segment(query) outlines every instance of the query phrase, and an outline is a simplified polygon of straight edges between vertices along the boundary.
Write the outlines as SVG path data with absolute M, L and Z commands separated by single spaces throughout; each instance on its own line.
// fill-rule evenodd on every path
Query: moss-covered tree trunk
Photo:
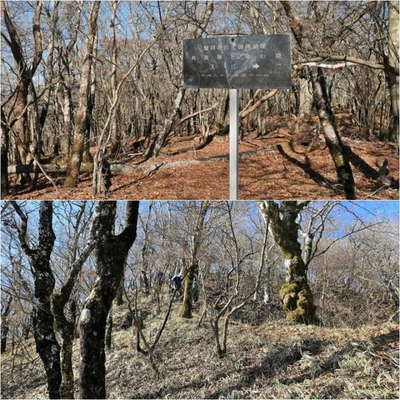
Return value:
M 116 211 L 116 201 L 102 201 L 97 204 L 92 231 L 95 242 L 95 249 L 96 269 L 98 277 L 90 294 L 84 304 L 80 319 L 80 351 L 81 355 L 80 376 L 80 397 L 87 399 L 106 399 L 105 378 L 105 331 L 107 318 L 112 302 L 116 295 L 120 285 L 128 252 L 136 237 L 139 202 L 131 201 L 127 202 L 125 227 L 119 235 L 113 235 Z
M 272 201 L 260 202 L 260 209 L 265 218 L 269 219 L 271 232 L 284 260 L 286 269 L 286 279 L 280 290 L 280 296 L 286 316 L 287 320 L 308 324 L 316 321 L 315 311 L 316 309 L 313 302 L 313 296 L 307 281 L 307 267 L 302 258 L 302 253 L 300 244 L 298 241 L 299 226 L 296 220 L 300 212 L 308 202 L 303 202 L 299 204 L 295 201 L 282 201 L 280 205 Z
M 53 204 L 51 201 L 44 201 L 40 203 L 39 218 L 38 247 L 32 249 L 29 245 L 26 238 L 28 219 L 16 202 L 11 202 L 21 219 L 21 225 L 18 229 L 20 242 L 22 249 L 29 259 L 34 280 L 34 295 L 32 307 L 32 323 L 37 352 L 43 362 L 46 373 L 49 397 L 53 399 L 60 399 L 60 393 L 61 376 L 60 357 L 60 347 L 57 341 L 53 326 L 54 320 L 51 308 L 51 298 L 55 283 L 54 275 L 50 267 L 50 259 L 54 244 L 55 236 L 52 226 Z
M 199 210 L 196 217 L 195 228 L 191 238 L 191 256 L 189 262 L 185 266 L 183 272 L 183 300 L 180 309 L 180 315 L 184 318 L 192 318 L 192 296 L 191 292 L 194 276 L 197 274 L 198 264 L 197 258 L 199 249 L 201 242 L 202 233 L 206 214 L 209 207 L 209 201 L 201 201 Z
M 192 318 L 192 297 L 191 290 L 193 283 L 194 277 L 197 273 L 198 267 L 197 263 L 192 263 L 194 264 L 185 265 L 183 272 L 183 274 L 185 277 L 183 281 L 183 298 L 180 311 L 182 318 Z

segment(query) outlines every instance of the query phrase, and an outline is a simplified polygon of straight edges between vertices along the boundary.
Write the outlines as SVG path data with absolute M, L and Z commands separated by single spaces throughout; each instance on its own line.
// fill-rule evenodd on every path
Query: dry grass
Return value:
M 230 326 L 227 355 L 221 359 L 216 356 L 212 332 L 207 324 L 197 327 L 198 314 L 191 320 L 182 320 L 177 316 L 177 303 L 155 354 L 161 375 L 156 375 L 147 359 L 135 352 L 133 329 L 123 330 L 118 328 L 126 311 L 124 306 L 114 309 L 115 330 L 113 337 L 113 348 L 107 352 L 107 392 L 109 398 L 313 398 L 360 398 L 389 399 L 399 397 L 398 364 L 398 328 L 396 324 L 384 324 L 380 326 L 362 326 L 356 329 L 338 329 L 291 324 L 283 320 L 266 323 L 257 327 L 235 322 Z M 11 353 L 6 353 L 2 358 L 2 398 L 42 398 L 46 396 L 45 379 L 40 360 L 28 361 L 25 356 L 16 356 L 13 373 Z M 149 316 L 145 322 L 145 335 L 154 337 L 163 318 L 163 314 Z M 76 376 L 78 374 L 79 344 L 77 340 L 74 351 L 74 364 Z M 36 357 L 32 340 L 25 344 L 32 357 Z

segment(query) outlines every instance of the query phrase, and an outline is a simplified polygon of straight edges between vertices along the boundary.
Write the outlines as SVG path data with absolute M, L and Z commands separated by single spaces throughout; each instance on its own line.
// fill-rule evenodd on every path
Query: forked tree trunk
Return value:
M 32 21 L 34 41 L 34 56 L 31 64 L 29 67 L 27 58 L 24 54 L 22 43 L 15 25 L 8 12 L 8 6 L 5 2 L 2 6 L 5 26 L 9 35 L 6 42 L 9 44 L 16 66 L 17 79 L 16 96 L 13 111 L 15 118 L 18 118 L 14 125 L 14 129 L 16 133 L 16 161 L 17 165 L 29 164 L 33 159 L 30 155 L 29 151 L 30 145 L 30 132 L 28 127 L 27 112 L 29 87 L 33 77 L 42 58 L 42 38 L 40 20 L 41 22 L 42 1 L 36 1 L 34 16 Z M 29 173 L 24 173 L 19 176 L 19 183 L 23 184 L 31 180 Z
M 71 294 L 82 266 L 90 254 L 94 247 L 94 241 L 91 241 L 83 250 L 78 258 L 72 264 L 69 269 L 69 275 L 67 280 L 61 288 L 59 292 L 53 294 L 52 299 L 52 308 L 55 320 L 55 327 L 62 339 L 61 354 L 61 365 L 62 381 L 60 389 L 60 395 L 62 399 L 74 399 L 74 375 L 72 365 L 72 356 L 73 344 L 75 336 L 76 308 L 75 300 L 70 300 Z M 70 319 L 66 318 L 65 308 L 70 302 Z
M 22 249 L 29 259 L 34 280 L 34 298 L 32 306 L 32 322 L 36 349 L 44 365 L 46 373 L 49 397 L 52 399 L 60 399 L 60 393 L 61 376 L 60 357 L 60 347 L 56 338 L 53 326 L 54 320 L 51 308 L 51 298 L 56 280 L 50 267 L 50 259 L 54 244 L 55 236 L 52 226 L 53 204 L 51 201 L 44 201 L 40 203 L 39 218 L 38 246 L 34 249 L 30 249 L 26 238 L 28 219 L 16 202 L 11 202 L 21 219 L 21 225 L 19 228 L 19 237 Z
M 139 202 L 129 201 L 127 205 L 124 231 L 117 235 L 113 235 L 116 213 L 116 201 L 102 201 L 97 204 L 92 231 L 95 242 L 95 256 L 98 278 L 89 296 L 84 304 L 80 319 L 80 351 L 81 355 L 80 376 L 80 397 L 84 399 L 106 399 L 105 378 L 105 331 L 107 318 L 113 301 L 121 284 L 125 264 L 128 252 L 136 237 Z
M 308 203 L 304 202 L 299 204 L 295 201 L 283 201 L 280 206 L 273 201 L 260 202 L 260 209 L 265 218 L 269 218 L 270 228 L 276 243 L 285 262 L 286 274 L 285 282 L 282 286 L 279 293 L 287 320 L 296 322 L 309 324 L 316 322 L 316 308 L 313 302 L 313 296 L 307 281 L 307 267 L 302 258 L 302 253 L 298 238 L 299 227 L 296 220 L 301 210 Z

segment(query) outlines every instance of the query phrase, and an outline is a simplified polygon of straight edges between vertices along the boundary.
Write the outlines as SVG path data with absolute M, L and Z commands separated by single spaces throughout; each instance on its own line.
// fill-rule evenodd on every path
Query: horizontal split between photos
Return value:
M 365 398 L 395 398 L 398 392 L 399 230 L 398 201 L 205 201 L 1 201 L 1 349 L 2 369 L 1 392 L 4 398 L 191 398 Z

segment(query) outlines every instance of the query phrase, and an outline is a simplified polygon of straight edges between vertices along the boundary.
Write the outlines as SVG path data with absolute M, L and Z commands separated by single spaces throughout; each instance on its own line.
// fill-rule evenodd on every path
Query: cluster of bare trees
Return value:
M 105 398 L 105 364 L 104 345 L 106 320 L 113 300 L 121 283 L 127 255 L 130 248 L 135 239 L 139 202 L 128 202 L 126 206 L 126 216 L 123 228 L 119 234 L 115 234 L 116 202 L 99 202 L 95 208 L 89 242 L 79 255 L 77 249 L 78 232 L 75 232 L 73 251 L 74 260 L 65 270 L 67 278 L 55 293 L 55 275 L 50 263 L 56 237 L 53 227 L 53 202 L 44 201 L 39 203 L 39 215 L 36 245 L 32 246 L 31 241 L 28 236 L 28 213 L 15 202 L 10 203 L 21 222 L 6 221 L 7 225 L 13 227 L 18 233 L 19 244 L 28 261 L 32 276 L 33 288 L 31 292 L 32 318 L 32 328 L 37 351 L 43 363 L 46 373 L 49 398 L 74 398 L 74 377 L 72 367 L 72 349 L 75 332 L 77 295 L 72 296 L 81 269 L 89 254 L 94 250 L 97 278 L 91 289 L 90 294 L 83 304 L 80 320 L 81 355 L 80 394 L 81 398 Z M 77 216 L 79 226 L 86 204 L 81 204 Z M 56 331 L 60 335 L 62 343 L 61 348 L 56 337 Z
M 288 92 L 243 91 L 241 119 L 246 131 L 256 129 L 265 134 L 267 115 L 299 116 L 306 118 L 314 113 L 318 115 L 340 181 L 348 198 L 354 198 L 354 184 L 351 170 L 335 121 L 333 109 L 340 109 L 350 113 L 354 123 L 363 130 L 365 139 L 397 140 L 399 124 L 398 85 L 399 70 L 398 33 L 399 10 L 396 1 L 374 2 L 231 2 L 125 2 L 117 0 L 106 2 L 48 2 L 40 0 L 35 2 L 2 2 L 2 31 L 3 51 L 1 124 L 2 130 L 2 193 L 8 192 L 8 166 L 14 164 L 12 171 L 19 172 L 19 183 L 36 182 L 39 171 L 46 174 L 45 162 L 57 158 L 58 170 L 66 171 L 65 186 L 76 186 L 80 170 L 87 168 L 92 173 L 94 194 L 106 191 L 109 160 L 124 153 L 141 153 L 145 159 L 158 155 L 163 146 L 178 136 L 200 136 L 199 146 L 204 146 L 216 134 L 227 134 L 227 90 L 187 90 L 182 87 L 182 39 L 228 34 L 267 34 L 290 32 L 293 37 L 293 89 Z
M 192 318 L 194 330 L 197 323 L 209 326 L 214 336 L 217 356 L 223 357 L 227 350 L 230 320 L 276 304 L 286 319 L 299 323 L 346 324 L 352 325 L 395 317 L 398 306 L 398 232 L 396 220 L 386 220 L 365 210 L 361 204 L 340 202 L 208 202 L 141 202 L 119 202 L 10 202 L 2 203 L 2 351 L 18 352 L 23 343 L 32 333 L 47 376 L 48 390 L 50 398 L 74 398 L 74 372 L 72 366 L 72 353 L 75 337 L 79 333 L 80 349 L 79 394 L 81 398 L 106 398 L 105 365 L 106 349 L 112 342 L 112 303 L 121 304 L 125 300 L 129 309 L 125 330 L 133 324 L 138 352 L 147 357 L 157 372 L 160 367 L 153 355 L 168 327 L 168 318 Z M 146 335 L 140 303 L 145 299 L 152 304 L 151 313 L 165 313 L 157 333 L 152 340 Z M 169 279 L 178 272 L 182 273 L 183 283 L 182 297 L 178 292 L 167 290 Z M 197 303 L 192 290 L 194 279 L 200 287 Z

